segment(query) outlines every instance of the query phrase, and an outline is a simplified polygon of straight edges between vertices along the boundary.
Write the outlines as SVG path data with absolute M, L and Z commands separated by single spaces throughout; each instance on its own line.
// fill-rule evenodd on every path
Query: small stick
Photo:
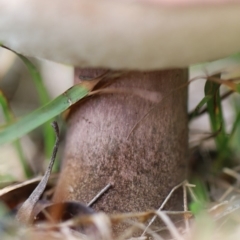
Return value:
M 198 79 L 192 79 L 194 80 L 190 80 L 186 83 L 185 83 L 178 87 L 173 89 L 165 95 L 161 97 L 161 98 L 158 103 L 149 109 L 140 119 L 140 120 L 137 121 L 131 129 L 126 138 L 127 140 L 131 137 L 130 136 L 135 130 L 142 121 L 157 107 L 162 103 L 162 101 L 169 97 L 177 91 L 182 89 L 183 88 L 188 86 L 192 81 L 196 80 Z
M 189 121 L 190 121 L 195 118 L 200 116 L 205 113 L 207 113 L 207 107 L 205 107 L 195 115 L 193 116 L 195 117 L 192 117 L 195 110 L 195 109 L 188 113 L 188 117 Z M 220 95 L 221 100 L 223 100 L 228 97 L 235 92 L 232 90 L 230 90 L 228 91 L 221 96 Z
M 198 202 L 199 202 L 199 201 L 196 195 L 193 191 L 192 188 L 197 186 L 190 184 L 187 182 L 186 186 L 187 186 L 189 193 L 193 201 Z
M 165 223 L 174 239 L 179 240 L 184 240 L 184 239 L 181 235 L 176 227 L 171 220 L 165 213 L 161 211 L 157 211 L 156 213 L 161 220 Z
M 186 212 L 188 211 L 188 207 L 187 196 L 187 187 L 185 183 L 183 186 L 183 195 L 184 211 Z M 186 232 L 189 233 L 190 229 L 189 218 L 185 213 L 184 217 Z
M 174 192 L 175 191 L 180 187 L 185 184 L 186 184 L 186 180 L 184 180 L 184 181 L 177 185 L 173 188 L 165 199 L 164 201 L 161 205 L 157 211 L 158 212 L 160 212 L 164 207 Z M 142 234 L 141 233 L 141 237 L 143 237 L 148 229 L 150 227 L 157 217 L 157 215 L 155 215 L 150 221 L 149 223 Z
M 112 184 L 110 183 L 108 184 L 99 192 L 97 194 L 87 205 L 89 207 L 90 207 L 103 195 L 106 191 L 112 187 Z
M 234 178 L 238 181 L 240 180 L 240 174 L 233 170 L 228 168 L 224 168 L 223 170 L 223 174 L 224 173 Z
M 208 76 L 208 75 L 206 76 L 198 76 L 191 79 L 186 83 L 185 83 L 178 87 L 173 89 L 161 98 L 161 100 L 154 106 L 148 110 L 148 112 L 143 115 L 135 124 L 131 129 L 126 138 L 127 140 L 129 139 L 131 134 L 133 133 L 140 123 L 141 122 L 157 107 L 160 105 L 163 100 L 167 98 L 173 94 L 177 91 L 182 89 L 182 88 L 186 87 L 191 83 L 194 81 L 202 79 L 206 79 L 206 80 L 210 78 L 212 76 Z M 216 74 L 219 73 L 218 71 Z
M 16 216 L 16 220 L 24 224 L 28 224 L 32 222 L 33 220 L 33 211 L 35 206 L 43 192 L 44 191 L 51 173 L 52 168 L 55 160 L 59 145 L 59 128 L 57 122 L 55 122 L 55 121 L 51 124 L 54 130 L 56 135 L 56 139 L 51 159 L 48 167 L 43 177 L 36 188 L 28 198 L 22 205 L 18 211 Z

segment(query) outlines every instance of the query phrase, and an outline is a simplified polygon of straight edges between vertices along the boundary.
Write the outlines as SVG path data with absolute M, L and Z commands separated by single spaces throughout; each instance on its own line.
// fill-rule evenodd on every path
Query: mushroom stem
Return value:
M 143 211 L 151 209 L 158 209 L 161 203 L 173 187 L 181 182 L 186 178 L 188 139 L 186 106 L 187 98 L 187 70 L 183 69 L 147 72 L 132 72 L 113 83 L 114 88 L 126 88 L 130 89 L 139 88 L 157 91 L 166 96 L 174 89 L 181 86 L 186 86 L 174 92 L 157 104 L 130 94 L 110 94 L 95 96 L 75 107 L 70 114 L 69 124 L 62 169 L 53 201 L 73 200 L 88 203 L 106 184 L 111 183 L 113 187 L 93 205 L 93 209 L 104 211 L 109 213 Z M 95 77 L 102 73 L 98 70 L 77 69 L 74 82 L 79 82 L 79 76 Z M 182 192 L 180 191 L 173 196 L 168 206 L 176 210 L 182 210 Z M 138 124 L 137 128 L 127 137 L 133 126 L 148 112 L 148 116 Z M 154 111 L 148 111 L 155 106 Z M 123 228 L 119 227 L 118 231 Z

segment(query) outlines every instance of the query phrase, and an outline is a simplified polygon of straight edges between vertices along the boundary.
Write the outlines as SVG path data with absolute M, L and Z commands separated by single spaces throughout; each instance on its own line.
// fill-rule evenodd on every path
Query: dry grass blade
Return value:
M 186 184 L 186 180 L 185 180 L 173 188 L 165 199 L 164 201 L 157 211 L 157 212 L 162 210 L 172 195 L 177 189 L 185 184 Z M 144 231 L 141 236 L 144 236 L 147 230 L 152 224 L 155 221 L 156 217 L 157 216 L 154 216 L 149 223 Z
M 187 187 L 185 183 L 183 186 L 183 195 L 184 211 L 186 212 L 188 211 L 188 207 L 187 196 Z M 188 218 L 186 214 L 185 213 L 184 217 L 186 232 L 189 232 L 190 228 L 189 218 Z
M 112 187 L 112 184 L 111 183 L 107 184 L 94 198 L 86 205 L 90 207 L 91 206 L 99 199 L 102 195 Z
M 111 223 L 110 219 L 109 218 L 106 214 L 102 213 L 97 213 L 99 214 L 95 214 L 92 216 L 92 220 L 95 226 L 96 226 L 101 237 L 101 239 L 106 240 L 112 240 Z
M 35 178 L 28 180 L 25 181 L 17 184 L 12 185 L 5 187 L 4 188 L 0 190 L 0 197 L 9 192 L 14 190 L 28 185 L 34 183 L 38 182 L 43 178 L 41 177 L 35 177 Z
M 223 170 L 223 174 L 224 173 L 234 178 L 239 181 L 240 181 L 240 174 L 233 170 L 228 168 L 224 168 Z
M 178 240 L 184 240 L 184 239 L 179 232 L 176 227 L 171 220 L 165 213 L 161 211 L 157 211 L 156 213 L 163 222 L 167 225 L 168 229 L 174 238 Z
M 56 136 L 56 140 L 51 159 L 48 167 L 42 179 L 38 185 L 29 197 L 23 204 L 20 208 L 16 216 L 16 219 L 20 222 L 24 224 L 26 224 L 30 223 L 33 219 L 33 210 L 37 202 L 45 189 L 46 186 L 51 173 L 52 168 L 55 160 L 59 144 L 59 130 L 58 126 L 56 122 L 52 122 L 52 126 L 54 129 Z
M 148 239 L 147 237 L 143 236 L 138 237 L 134 238 L 133 238 L 130 236 L 132 236 L 136 229 L 144 230 L 146 226 L 142 223 L 137 222 L 129 220 L 128 220 L 124 222 L 126 222 L 130 224 L 131 225 L 124 233 L 119 236 L 116 240 L 127 240 L 125 239 L 131 240 L 144 240 Z M 147 230 L 148 235 L 152 236 L 154 240 L 165 240 L 162 237 L 150 229 Z M 130 238 L 128 239 L 129 236 Z
M 96 94 L 113 94 L 111 93 L 129 94 L 134 95 L 149 101 L 156 103 L 160 102 L 162 100 L 162 96 L 161 93 L 155 91 L 151 91 L 143 89 L 137 88 L 130 89 L 126 88 L 105 88 L 107 89 L 102 89 L 94 91 L 89 95 Z

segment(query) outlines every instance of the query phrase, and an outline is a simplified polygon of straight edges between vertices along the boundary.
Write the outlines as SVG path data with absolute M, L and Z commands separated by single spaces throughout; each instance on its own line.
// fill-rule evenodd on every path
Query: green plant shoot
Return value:
M 37 90 L 39 98 L 41 105 L 42 106 L 46 104 L 50 101 L 50 97 L 45 87 L 40 73 L 31 61 L 22 55 L 13 51 L 24 63 L 26 66 L 31 76 Z M 49 124 L 53 121 L 51 119 L 43 125 L 44 146 L 45 154 L 47 159 L 49 159 L 51 155 L 52 151 L 52 146 L 54 145 L 55 137 L 53 133 L 51 128 L 51 124 Z
M 221 83 L 211 81 L 207 80 L 205 86 L 205 97 L 208 96 L 212 96 L 207 102 L 207 108 L 210 120 L 212 131 L 215 135 L 215 141 L 218 154 L 218 162 L 216 168 L 221 168 L 223 163 L 226 159 L 228 157 L 229 153 L 228 135 L 226 134 L 225 127 L 225 123 L 223 115 L 222 108 L 220 93 L 220 89 Z M 213 77 L 220 78 L 220 74 L 219 74 Z
M 31 177 L 33 173 L 28 164 L 24 155 L 20 140 L 16 138 L 16 139 L 13 143 L 13 144 L 15 148 L 22 166 L 24 173 L 27 178 Z M 3 112 L 4 117 L 6 122 L 9 123 L 13 122 L 15 119 L 13 112 L 12 112 L 7 100 L 1 90 L 0 93 L 0 102 Z
M 0 145 L 11 142 L 18 138 L 19 138 L 53 118 L 57 116 L 66 110 L 75 103 L 87 96 L 91 91 L 95 85 L 99 82 L 99 79 L 95 79 L 95 80 L 83 82 L 72 87 L 62 94 L 47 104 L 34 111 L 22 118 L 21 118 L 10 125 L 5 127 L 0 133 Z

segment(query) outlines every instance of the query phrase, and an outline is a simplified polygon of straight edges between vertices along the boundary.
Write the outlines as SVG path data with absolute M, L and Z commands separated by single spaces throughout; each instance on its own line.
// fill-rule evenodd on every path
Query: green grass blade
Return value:
M 33 173 L 27 162 L 20 142 L 19 139 L 16 139 L 13 143 L 14 146 L 18 155 L 20 161 L 23 168 L 24 173 L 27 178 L 30 178 L 33 174 Z M 7 100 L 1 90 L 0 93 L 0 104 L 2 107 L 4 117 L 6 122 L 9 123 L 13 122 L 15 119 L 14 115 L 12 112 Z
M 233 124 L 231 132 L 229 136 L 230 140 L 232 138 L 236 131 L 236 130 L 240 125 L 240 112 L 238 112 L 238 113 Z
M 19 58 L 24 62 L 30 74 L 31 75 L 37 90 L 41 104 L 45 104 L 50 101 L 50 97 L 43 83 L 43 81 L 40 73 L 32 62 L 28 59 L 22 55 L 15 52 L 13 53 L 16 53 Z
M 229 153 L 229 145 L 228 147 L 229 140 L 225 130 L 225 123 L 223 115 L 222 108 L 220 93 L 220 88 L 221 84 L 216 82 L 210 81 L 207 80 L 205 86 L 205 96 L 207 96 L 211 95 L 212 97 L 207 103 L 207 108 L 210 119 L 211 126 L 212 130 L 213 133 L 218 132 L 218 133 L 215 138 L 216 147 L 217 147 L 219 161 L 216 167 L 222 167 L 221 166 L 226 159 Z M 219 77 L 220 79 L 220 76 L 216 76 L 214 77 Z
M 189 121 L 190 121 L 196 116 L 197 116 L 200 110 L 203 106 L 205 104 L 212 98 L 212 95 L 206 95 L 199 103 L 191 114 L 189 114 Z
M 239 101 L 238 101 L 235 99 L 234 103 L 235 107 L 235 111 L 236 115 L 233 123 L 231 131 L 229 135 L 229 141 L 231 141 L 231 145 L 234 149 L 234 150 L 238 155 L 239 151 L 240 136 L 239 132 L 240 134 L 240 108 Z
M 195 185 L 196 186 L 194 189 L 194 194 L 196 195 L 196 199 L 198 199 L 194 201 L 194 199 L 190 204 L 190 209 L 196 217 L 196 215 L 197 215 L 205 209 L 206 205 L 210 200 L 209 199 L 208 192 L 206 186 L 206 185 L 201 178 L 195 176 L 191 179 L 191 183 Z
M 0 145 L 10 142 L 24 135 L 43 124 L 53 118 L 57 116 L 67 109 L 72 105 L 87 96 L 96 83 L 95 81 L 85 83 L 81 83 L 72 87 L 62 94 L 44 106 L 34 111 L 7 127 L 3 129 L 0 133 Z
M 40 73 L 35 66 L 29 59 L 18 53 L 14 52 L 24 63 L 26 66 L 30 74 L 35 85 L 37 91 L 41 105 L 42 106 L 46 104 L 50 101 L 50 97 L 43 83 L 43 81 Z M 52 120 L 50 120 L 44 124 L 43 127 L 44 145 L 44 149 L 46 157 L 48 160 L 50 158 L 52 151 L 52 145 L 53 147 L 55 141 L 55 137 L 53 131 L 52 131 L 50 122 L 52 122 Z
M 213 97 L 207 102 L 207 106 L 211 124 L 212 131 L 215 132 L 219 131 L 220 128 L 221 130 L 216 138 L 216 144 L 218 148 L 222 147 L 222 142 L 223 144 L 226 135 L 225 132 L 224 120 L 223 117 L 221 104 L 220 93 L 219 95 L 220 84 L 209 81 L 207 81 L 205 85 L 205 96 L 207 96 L 211 95 Z

